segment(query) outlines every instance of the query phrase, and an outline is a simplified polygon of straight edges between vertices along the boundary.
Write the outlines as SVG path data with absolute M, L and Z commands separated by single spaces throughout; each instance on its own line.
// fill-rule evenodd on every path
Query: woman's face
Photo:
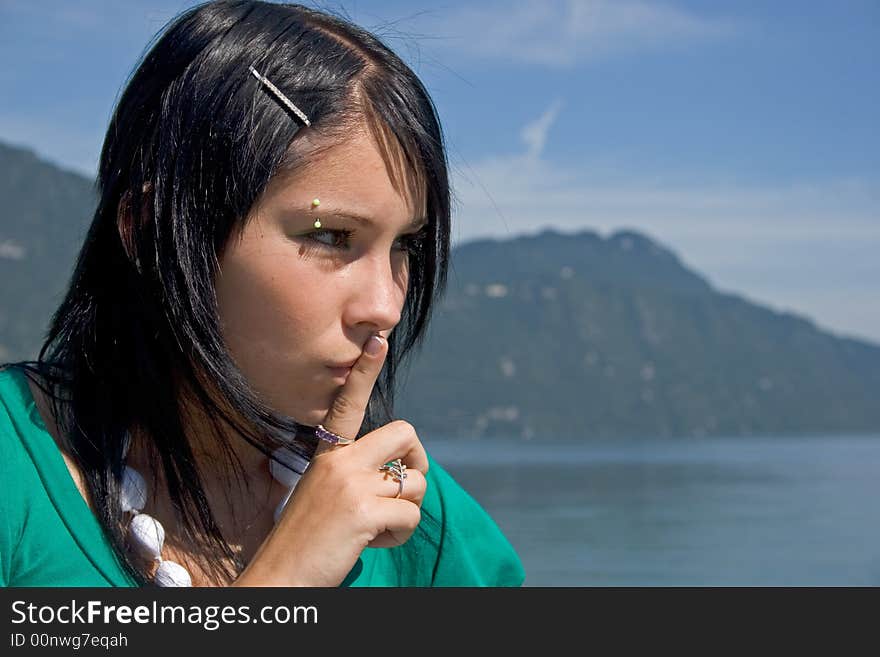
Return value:
M 407 239 L 420 229 L 407 203 L 393 188 L 384 163 L 370 134 L 363 133 L 331 148 L 296 173 L 275 177 L 252 209 L 240 240 L 231 238 L 222 257 L 216 283 L 222 333 L 233 358 L 262 400 L 276 410 L 307 424 L 321 423 L 348 372 L 344 367 L 359 358 L 364 343 L 375 332 L 387 337 L 400 320 L 408 283 Z M 341 215 L 362 215 L 363 222 Z M 321 229 L 314 228 L 315 219 L 321 219 Z M 321 205 L 311 206 L 316 197 Z

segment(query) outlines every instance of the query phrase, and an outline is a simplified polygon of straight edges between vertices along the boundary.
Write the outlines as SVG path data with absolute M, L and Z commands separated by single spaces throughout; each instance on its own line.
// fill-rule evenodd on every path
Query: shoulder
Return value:
M 0 478 L 3 482 L 3 494 L 0 498 L 0 504 L 13 508 L 16 501 L 10 496 L 27 491 L 26 487 L 36 475 L 34 460 L 34 434 L 41 429 L 25 374 L 17 368 L 7 368 L 0 371 Z
M 2 487 L 0 498 L 0 585 L 23 586 L 86 586 L 129 585 L 98 520 L 77 495 L 77 488 L 57 443 L 47 429 L 38 410 L 26 374 L 17 369 L 0 370 L 0 480 Z
M 9 449 L 27 457 L 27 462 L 32 463 L 39 459 L 53 458 L 56 451 L 60 453 L 69 474 L 84 500 L 92 507 L 85 484 L 85 480 L 62 438 L 52 412 L 51 402 L 39 386 L 30 379 L 31 374 L 26 374 L 18 368 L 8 368 L 0 371 L 0 444 L 0 456 L 4 455 L 3 449 Z
M 432 584 L 436 586 L 520 586 L 525 576 L 519 557 L 496 523 L 481 505 L 429 454 L 429 470 L 426 477 L 427 487 L 422 506 L 423 517 L 422 528 L 436 546 L 436 559 Z
M 16 369 L 8 368 L 0 371 L 0 478 L 4 483 L 4 495 L 0 496 L 0 500 L 9 495 L 18 477 L 32 462 L 26 443 L 27 432 L 32 429 L 32 419 L 28 402 L 33 402 L 29 394 L 25 375 Z
M 0 479 L 3 483 L 0 499 L 0 571 L 0 582 L 5 583 L 11 580 L 12 556 L 21 540 L 32 506 L 33 496 L 40 486 L 40 480 L 28 446 L 27 435 L 32 428 L 28 404 L 29 399 L 25 375 L 16 369 L 8 368 L 0 371 Z

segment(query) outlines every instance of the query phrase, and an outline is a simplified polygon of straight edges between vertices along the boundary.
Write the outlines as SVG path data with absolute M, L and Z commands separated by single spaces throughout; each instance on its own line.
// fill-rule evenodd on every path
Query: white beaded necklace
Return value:
M 163 526 L 158 520 L 142 512 L 147 500 L 147 487 L 144 478 L 133 468 L 126 465 L 123 472 L 120 499 L 123 512 L 131 513 L 129 528 L 129 539 L 133 544 L 138 553 L 159 564 L 152 580 L 158 585 L 165 587 L 192 587 L 192 580 L 188 571 L 181 565 L 173 561 L 163 559 L 161 553 L 164 545 L 165 533 Z M 287 448 L 283 447 L 273 451 L 273 458 L 269 460 L 269 469 L 273 478 L 289 490 L 276 508 L 273 516 L 276 523 L 289 500 L 301 476 L 296 470 L 304 472 L 310 462 Z M 125 451 L 127 455 L 128 447 L 127 442 Z

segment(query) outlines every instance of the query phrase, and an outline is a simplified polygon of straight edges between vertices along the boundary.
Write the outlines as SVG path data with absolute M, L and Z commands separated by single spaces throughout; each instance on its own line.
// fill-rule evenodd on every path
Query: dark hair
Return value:
M 226 350 L 219 325 L 213 279 L 226 242 L 243 229 L 247 213 L 273 176 L 301 167 L 317 152 L 298 148 L 297 136 L 305 125 L 273 98 L 248 70 L 252 64 L 299 106 L 311 120 L 310 134 L 327 147 L 339 142 L 357 125 L 367 125 L 379 144 L 395 188 L 416 200 L 428 219 L 426 239 L 409 257 L 410 280 L 400 323 L 391 335 L 385 367 L 373 391 L 361 431 L 369 431 L 392 420 L 395 376 L 404 358 L 422 343 L 433 305 L 445 286 L 449 254 L 450 196 L 444 140 L 435 107 L 417 76 L 377 37 L 343 19 L 299 5 L 246 1 L 219 1 L 199 5 L 181 14 L 163 29 L 131 77 L 110 121 L 100 160 L 97 207 L 65 298 L 54 315 L 37 360 L 16 364 L 44 379 L 61 432 L 82 471 L 97 514 L 125 568 L 142 584 L 148 580 L 138 563 L 127 555 L 118 496 L 126 432 L 136 429 L 152 440 L 154 473 L 161 467 L 184 536 L 224 559 L 210 559 L 215 576 L 236 576 L 243 566 L 222 539 L 203 490 L 179 401 L 186 391 L 211 420 L 231 472 L 240 472 L 222 424 L 269 455 L 278 434 L 303 428 L 290 418 L 278 415 L 259 401 Z M 228 558 L 234 569 L 219 565 Z

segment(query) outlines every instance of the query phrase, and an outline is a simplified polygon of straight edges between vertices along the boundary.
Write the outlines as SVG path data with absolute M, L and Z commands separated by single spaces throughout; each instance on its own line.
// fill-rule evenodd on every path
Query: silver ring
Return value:
M 382 465 L 378 470 L 386 474 L 391 474 L 393 479 L 398 483 L 398 491 L 394 498 L 400 498 L 403 492 L 404 482 L 407 476 L 406 471 L 407 467 L 399 458 Z
M 315 434 L 317 438 L 333 445 L 347 445 L 355 442 L 355 439 L 346 438 L 326 429 L 323 425 L 320 424 L 315 427 Z

